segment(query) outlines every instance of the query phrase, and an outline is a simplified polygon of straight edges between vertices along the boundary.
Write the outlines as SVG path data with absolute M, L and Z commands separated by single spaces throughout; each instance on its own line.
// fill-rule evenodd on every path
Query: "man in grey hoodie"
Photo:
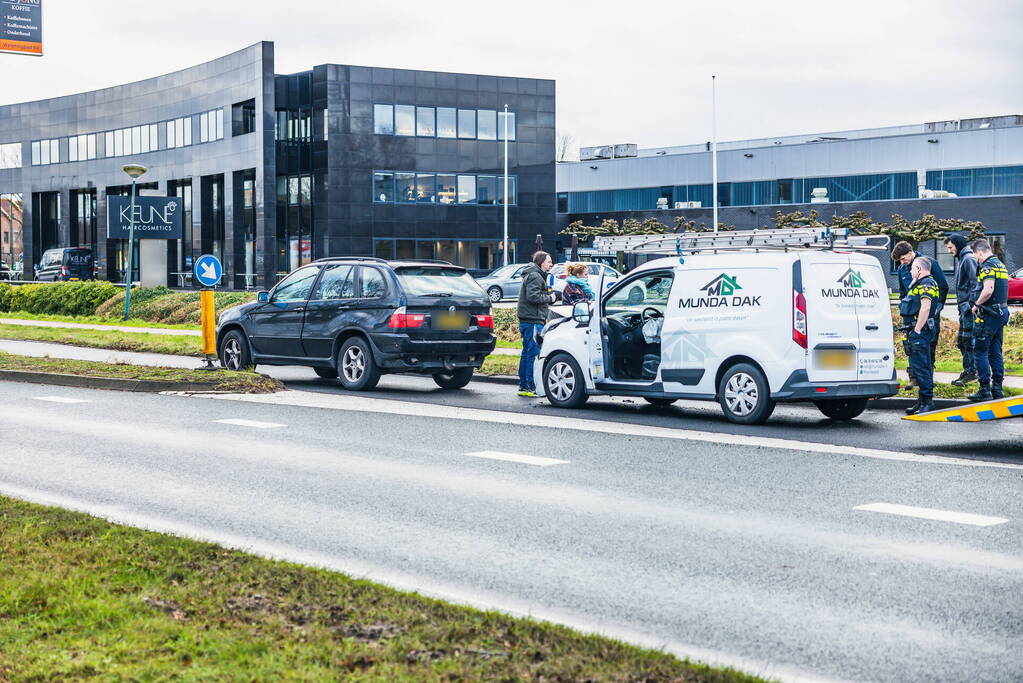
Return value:
M 978 263 L 966 237 L 953 233 L 944 240 L 947 251 L 956 258 L 954 282 L 959 319 L 959 330 L 957 340 L 957 346 L 961 353 L 963 370 L 959 377 L 951 382 L 960 387 L 977 380 L 976 363 L 974 353 L 974 316 L 971 310 L 971 302 L 977 285 Z
M 547 287 L 547 275 L 553 264 L 551 256 L 547 252 L 539 251 L 532 256 L 532 262 L 522 270 L 522 281 L 518 298 L 517 311 L 523 346 L 519 366 L 519 396 L 528 397 L 535 397 L 535 382 L 533 377 L 534 363 L 540 352 L 540 347 L 537 340 L 549 314 L 549 305 L 554 301 L 554 295 Z

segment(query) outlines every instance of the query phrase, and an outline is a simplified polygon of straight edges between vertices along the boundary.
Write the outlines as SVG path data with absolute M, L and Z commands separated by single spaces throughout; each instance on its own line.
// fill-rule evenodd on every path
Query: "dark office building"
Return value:
M 207 63 L 135 83 L 40 101 L 0 106 L 0 198 L 4 206 L 17 207 L 20 222 L 0 247 L 0 260 L 25 267 L 27 280 L 44 250 L 61 246 L 89 246 L 95 251 L 100 277 L 122 282 L 127 261 L 126 240 L 106 240 L 106 197 L 130 192 L 130 180 L 121 169 L 129 161 L 149 168 L 137 183 L 140 195 L 181 196 L 184 207 L 184 239 L 168 241 L 166 280 L 173 285 L 201 253 L 214 253 L 225 261 L 225 287 L 269 286 L 282 274 L 312 259 L 333 255 L 445 259 L 481 273 L 501 264 L 504 202 L 508 202 L 510 261 L 525 259 L 533 252 L 538 234 L 550 248 L 555 246 L 555 81 L 328 64 L 297 74 L 275 75 L 273 42 L 262 42 Z M 508 193 L 504 193 L 505 130 L 508 138 Z

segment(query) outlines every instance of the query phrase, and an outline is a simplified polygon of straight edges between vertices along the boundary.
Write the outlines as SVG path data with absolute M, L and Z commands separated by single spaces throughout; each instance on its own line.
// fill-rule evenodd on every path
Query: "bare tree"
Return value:
M 564 162 L 569 161 L 573 153 L 573 149 L 575 141 L 574 137 L 570 134 L 561 134 L 557 136 L 556 159 L 559 162 Z

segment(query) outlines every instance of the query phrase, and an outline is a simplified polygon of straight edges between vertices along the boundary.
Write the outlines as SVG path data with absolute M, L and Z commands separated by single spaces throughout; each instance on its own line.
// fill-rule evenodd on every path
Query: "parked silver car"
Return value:
M 477 278 L 477 282 L 486 293 L 491 302 L 495 303 L 508 298 L 517 298 L 521 285 L 523 268 L 530 264 L 524 263 L 518 263 L 498 268 L 485 276 Z

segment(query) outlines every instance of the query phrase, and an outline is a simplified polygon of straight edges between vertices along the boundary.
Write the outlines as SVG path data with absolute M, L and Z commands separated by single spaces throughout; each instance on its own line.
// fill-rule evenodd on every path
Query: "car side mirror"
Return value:
M 261 303 L 265 303 L 269 301 L 269 291 L 259 291 L 257 294 L 257 301 Z
M 589 324 L 591 317 L 591 315 L 589 303 L 585 302 L 579 302 L 574 305 L 572 312 L 572 319 L 580 323 Z

